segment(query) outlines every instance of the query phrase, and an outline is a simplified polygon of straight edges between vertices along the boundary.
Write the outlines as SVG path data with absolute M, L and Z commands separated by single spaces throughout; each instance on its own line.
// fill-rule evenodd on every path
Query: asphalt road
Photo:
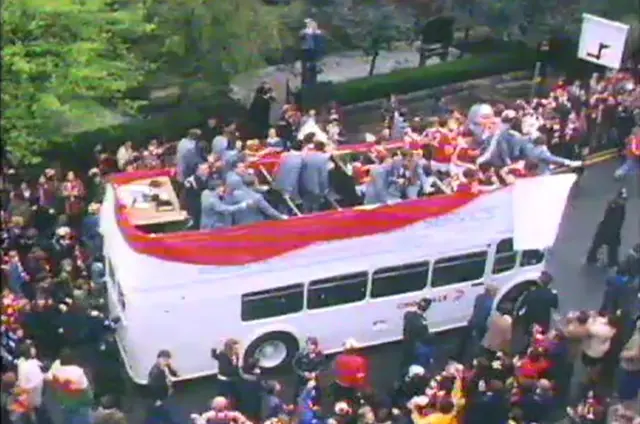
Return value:
M 555 278 L 555 287 L 561 295 L 561 312 L 598 307 L 603 291 L 603 280 L 607 274 L 607 270 L 596 267 L 586 267 L 582 264 L 595 227 L 601 217 L 607 202 L 622 184 L 612 181 L 612 174 L 617 164 L 615 160 L 588 168 L 571 196 L 557 241 L 550 255 L 548 268 Z M 179 384 L 176 388 L 173 401 L 184 418 L 183 422 L 188 423 L 188 415 L 193 412 L 205 410 L 210 399 L 216 395 L 215 381 L 212 377 Z M 393 343 L 365 350 L 365 354 L 369 357 L 373 371 L 373 383 L 376 388 L 384 390 L 391 387 L 398 373 L 397 365 L 400 357 L 399 344 Z M 626 252 L 636 242 L 640 241 L 640 185 L 636 176 L 628 179 L 626 183 L 629 191 L 629 200 L 625 225 L 623 233 L 624 244 L 621 252 Z M 139 396 L 130 396 L 127 409 L 131 424 L 141 423 L 145 403 Z M 455 348 L 459 341 L 459 332 L 453 331 L 440 336 L 440 345 L 445 356 Z M 292 377 L 291 372 L 273 377 L 286 386 L 291 387 Z

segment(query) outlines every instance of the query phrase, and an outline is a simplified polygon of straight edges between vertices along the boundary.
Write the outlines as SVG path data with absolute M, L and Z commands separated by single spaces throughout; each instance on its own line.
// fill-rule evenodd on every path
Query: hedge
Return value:
M 72 169 L 87 169 L 92 165 L 94 148 L 99 144 L 107 151 L 115 152 L 124 141 L 131 141 L 136 145 L 141 146 L 153 139 L 168 141 L 174 141 L 183 137 L 189 128 L 202 128 L 209 117 L 216 116 L 232 117 L 243 120 L 246 110 L 242 105 L 230 99 L 218 99 L 206 104 L 197 104 L 168 113 L 163 116 L 137 120 L 130 122 L 98 129 L 93 131 L 76 134 L 69 140 L 54 144 L 43 155 L 47 161 L 56 161 Z
M 519 52 L 468 57 L 423 68 L 399 70 L 388 74 L 353 80 L 334 86 L 334 99 L 340 104 L 355 104 L 387 97 L 392 93 L 399 94 L 405 94 L 455 83 L 516 71 L 532 69 L 535 63 L 535 54 L 528 50 Z
M 303 99 L 313 97 L 316 103 L 324 103 L 332 99 L 343 105 L 354 104 L 386 97 L 391 93 L 404 94 L 445 85 L 521 70 L 532 68 L 535 61 L 535 53 L 527 49 L 498 54 L 473 56 L 422 68 L 404 69 L 387 74 L 363 78 L 335 84 L 327 83 L 319 84 L 314 90 L 303 93 Z M 222 116 L 240 119 L 245 118 L 242 106 L 228 98 L 203 105 L 197 105 L 171 113 L 170 117 L 157 117 L 109 127 L 78 134 L 63 143 L 54 144 L 45 155 L 46 159 L 59 161 L 76 169 L 85 168 L 93 158 L 93 149 L 100 143 L 105 150 L 114 151 L 126 140 L 130 140 L 137 144 L 143 144 L 154 138 L 170 141 L 178 139 L 183 136 L 188 128 L 201 127 L 210 116 Z

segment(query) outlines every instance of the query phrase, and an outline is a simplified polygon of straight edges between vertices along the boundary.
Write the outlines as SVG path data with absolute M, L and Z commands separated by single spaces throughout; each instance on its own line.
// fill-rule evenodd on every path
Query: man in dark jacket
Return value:
M 462 338 L 458 354 L 458 358 L 464 363 L 473 357 L 475 350 L 486 334 L 487 328 L 487 323 L 493 309 L 498 290 L 496 286 L 488 283 L 485 287 L 485 291 L 477 296 L 474 301 L 474 305 L 472 313 L 467 325 L 467 334 Z
M 552 311 L 558 309 L 559 305 L 559 300 L 557 292 L 549 287 L 554 278 L 548 272 L 543 271 L 539 277 L 537 286 L 527 294 L 523 300 L 523 319 L 527 329 L 531 329 L 535 325 L 541 327 L 544 331 L 548 331 L 551 325 Z
M 634 286 L 634 281 L 628 269 L 620 265 L 616 271 L 616 275 L 607 278 L 606 283 L 607 286 L 604 293 L 602 304 L 600 310 L 608 315 L 613 315 L 620 312 L 623 316 L 630 317 L 632 316 L 637 304 L 637 290 Z
M 184 205 L 187 212 L 191 218 L 191 228 L 196 229 L 200 229 L 201 209 L 201 195 L 204 190 L 210 188 L 209 185 L 212 181 L 210 177 L 212 173 L 209 163 L 206 162 L 199 165 L 194 175 L 187 178 L 184 182 L 184 189 L 183 193 L 184 197 Z
M 314 337 L 308 337 L 305 343 L 305 348 L 298 353 L 293 360 L 293 369 L 296 374 L 296 388 L 294 392 L 294 399 L 297 399 L 303 388 L 307 386 L 308 381 L 316 378 L 326 363 L 326 358 L 324 354 L 320 349 L 318 339 Z
M 595 264 L 597 261 L 597 254 L 601 247 L 607 246 L 608 264 L 609 267 L 614 267 L 618 265 L 618 255 L 621 242 L 621 234 L 626 214 L 627 191 L 623 188 L 618 193 L 614 199 L 610 201 L 605 211 L 604 217 L 599 223 L 590 248 L 587 255 L 586 264 Z
M 432 344 L 432 338 L 425 314 L 431 305 L 432 300 L 428 298 L 424 298 L 417 302 L 416 308 L 405 312 L 403 319 L 403 352 L 402 373 L 404 374 L 408 366 L 412 365 L 416 358 L 416 353 L 419 347 L 430 347 Z
M 171 353 L 167 350 L 160 350 L 157 355 L 157 359 L 155 364 L 151 368 L 148 375 L 148 391 L 152 404 L 149 409 L 145 422 L 148 424 L 178 424 L 171 408 L 167 405 L 167 401 L 172 392 L 172 383 L 171 379 L 178 376 L 171 364 Z

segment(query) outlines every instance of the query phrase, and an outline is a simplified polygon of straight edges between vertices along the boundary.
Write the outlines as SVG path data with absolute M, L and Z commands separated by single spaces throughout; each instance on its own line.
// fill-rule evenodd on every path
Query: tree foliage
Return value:
M 71 131 L 103 125 L 105 119 L 113 119 L 113 112 L 105 117 L 103 104 L 116 111 L 125 110 L 131 106 L 123 96 L 127 89 L 138 83 L 144 68 L 131 52 L 129 45 L 142 32 L 146 30 L 140 9 L 112 10 L 105 0 L 5 0 L 2 4 L 3 25 L 2 32 L 3 65 L 2 70 L 2 133 L 6 148 L 20 161 L 38 162 L 37 153 L 51 143 L 63 140 Z
M 259 0 L 227 0 L 221 1 L 199 0 L 146 0 L 146 19 L 156 27 L 155 36 L 149 41 L 156 46 L 156 60 L 160 63 L 162 72 L 184 78 L 194 78 L 203 79 L 214 85 L 224 85 L 229 81 L 229 77 L 264 65 L 266 55 L 279 51 L 295 42 L 295 32 L 292 27 L 301 24 L 301 13 L 302 9 L 299 5 L 271 7 L 264 4 Z
M 615 20 L 623 19 L 627 15 L 635 13 L 637 22 L 640 5 L 636 0 L 613 0 L 605 2 L 598 0 L 568 0 L 561 2 L 550 0 L 453 0 L 452 5 L 454 12 L 465 21 L 471 21 L 478 25 L 484 25 L 492 29 L 494 34 L 506 38 L 513 38 L 522 39 L 534 43 L 560 34 L 576 38 L 579 34 L 582 18 L 582 13 L 589 13 Z

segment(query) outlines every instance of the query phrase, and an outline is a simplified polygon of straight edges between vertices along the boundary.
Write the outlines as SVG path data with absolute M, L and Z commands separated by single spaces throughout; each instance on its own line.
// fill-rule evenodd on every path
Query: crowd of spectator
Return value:
M 210 229 L 325 210 L 343 198 L 331 196 L 326 172 L 337 167 L 353 178 L 357 202 L 387 203 L 441 192 L 490 190 L 510 183 L 516 177 L 549 172 L 551 165 L 581 166 L 583 149 L 595 150 L 604 143 L 629 144 L 627 168 L 620 172 L 632 172 L 638 161 L 637 133 L 632 133 L 640 90 L 624 73 L 582 84 L 559 83 L 548 97 L 493 106 L 491 125 L 480 124 L 481 132 L 519 135 L 525 153 L 503 155 L 499 137 L 488 140 L 472 128 L 477 122 L 457 111 L 435 118 L 411 117 L 393 97 L 384 113 L 386 120 L 378 136 L 368 136 L 367 149 L 349 157 L 338 153 L 344 144 L 353 144 L 342 128 L 342 112 L 337 104 L 330 105 L 325 116 L 287 104 L 276 127 L 260 126 L 260 139 L 239 140 L 235 124 L 214 118 L 177 143 L 162 144 L 154 140 L 140 150 L 128 141 L 114 153 L 96 147 L 95 166 L 82 177 L 74 171 L 48 168 L 36 180 L 28 180 L 29 170 L 4 165 L 2 176 L 2 303 L 2 391 L 3 421 L 49 423 L 47 408 L 42 407 L 42 388 L 48 380 L 68 424 L 125 422 L 117 410 L 121 375 L 111 333 L 118 323 L 110 319 L 99 226 L 99 210 L 108 173 L 175 166 L 178 189 L 194 229 Z M 241 422 L 247 420 L 288 420 L 380 423 L 411 419 L 418 424 L 465 422 L 485 416 L 487 407 L 517 422 L 530 422 L 547 400 L 560 403 L 556 396 L 574 360 L 557 352 L 558 346 L 598 336 L 591 329 L 579 337 L 568 331 L 539 326 L 527 351 L 517 355 L 508 349 L 486 347 L 471 365 L 460 358 L 438 374 L 428 362 L 407 364 L 406 375 L 394 393 L 385 397 L 368 387 L 366 363 L 353 340 L 345 344 L 346 352 L 336 359 L 337 368 L 345 367 L 345 379 L 326 391 L 334 406 L 331 414 L 321 414 L 321 392 L 316 375 L 321 359 L 318 340 L 311 338 L 297 362 L 299 385 L 294 403 L 279 400 L 280 384 L 262 381 L 257 363 L 238 364 L 237 342 L 216 353 L 222 375 L 230 378 L 224 393 L 212 401 L 212 411 L 193 418 L 199 422 Z M 618 337 L 614 350 L 607 345 L 608 370 L 614 371 L 621 351 L 625 360 L 638 361 L 637 329 L 626 350 L 621 349 L 629 335 L 621 329 L 615 310 L 596 315 L 583 313 L 567 317 L 567 328 L 574 324 L 612 328 L 611 338 Z M 574 409 L 577 416 L 603 402 L 602 373 L 595 373 L 596 387 L 586 391 L 587 406 Z M 157 367 L 167 370 L 171 353 L 161 352 Z M 275 158 L 278 165 L 268 171 L 254 165 Z M 261 191 L 265 179 L 278 194 L 275 198 Z M 222 200 L 233 209 L 222 215 L 217 207 Z M 630 370 L 637 391 L 637 361 Z M 266 416 L 257 399 L 257 394 L 268 406 Z M 290 163 L 305 165 L 291 174 Z M 254 396 L 249 409 L 243 392 Z M 222 362 L 228 361 L 230 375 L 223 372 Z M 269 90 L 262 86 L 259 95 L 269 97 Z M 308 174 L 309 169 L 321 170 L 321 176 Z M 93 416 L 90 410 L 96 403 L 101 405 Z M 350 377 L 353 368 L 363 370 Z M 492 143 L 500 146 L 487 153 Z M 163 380 L 170 390 L 171 378 Z
M 230 338 L 221 352 L 214 350 L 214 358 L 218 361 L 223 384 L 207 412 L 192 415 L 193 422 L 200 424 L 216 422 L 323 423 L 411 423 L 415 424 L 500 423 L 528 424 L 554 422 L 566 412 L 576 423 L 636 423 L 638 395 L 640 391 L 640 322 L 636 316 L 638 306 L 629 308 L 618 303 L 630 294 L 606 295 L 599 311 L 570 312 L 562 318 L 554 312 L 559 306 L 558 296 L 551 288 L 552 276 L 543 272 L 536 286 L 524 298 L 521 308 L 492 308 L 498 288 L 487 285 L 485 293 L 478 296 L 469 325 L 469 337 L 441 371 L 434 366 L 439 347 L 435 342 L 424 317 L 432 302 L 426 297 L 404 316 L 404 359 L 398 364 L 388 364 L 395 369 L 399 366 L 402 376 L 390 391 L 377 390 L 371 386 L 369 361 L 353 339 L 345 341 L 344 350 L 331 361 L 322 353 L 318 339 L 309 336 L 303 349 L 294 360 L 296 379 L 293 399 L 285 398 L 278 382 L 262 376 L 256 362 L 240 364 L 240 343 Z M 608 283 L 613 284 L 622 279 L 633 287 L 631 296 L 637 296 L 640 249 L 638 244 Z M 524 344 L 517 342 L 517 334 L 523 331 L 527 337 Z M 581 376 L 577 384 L 572 384 L 574 372 Z

